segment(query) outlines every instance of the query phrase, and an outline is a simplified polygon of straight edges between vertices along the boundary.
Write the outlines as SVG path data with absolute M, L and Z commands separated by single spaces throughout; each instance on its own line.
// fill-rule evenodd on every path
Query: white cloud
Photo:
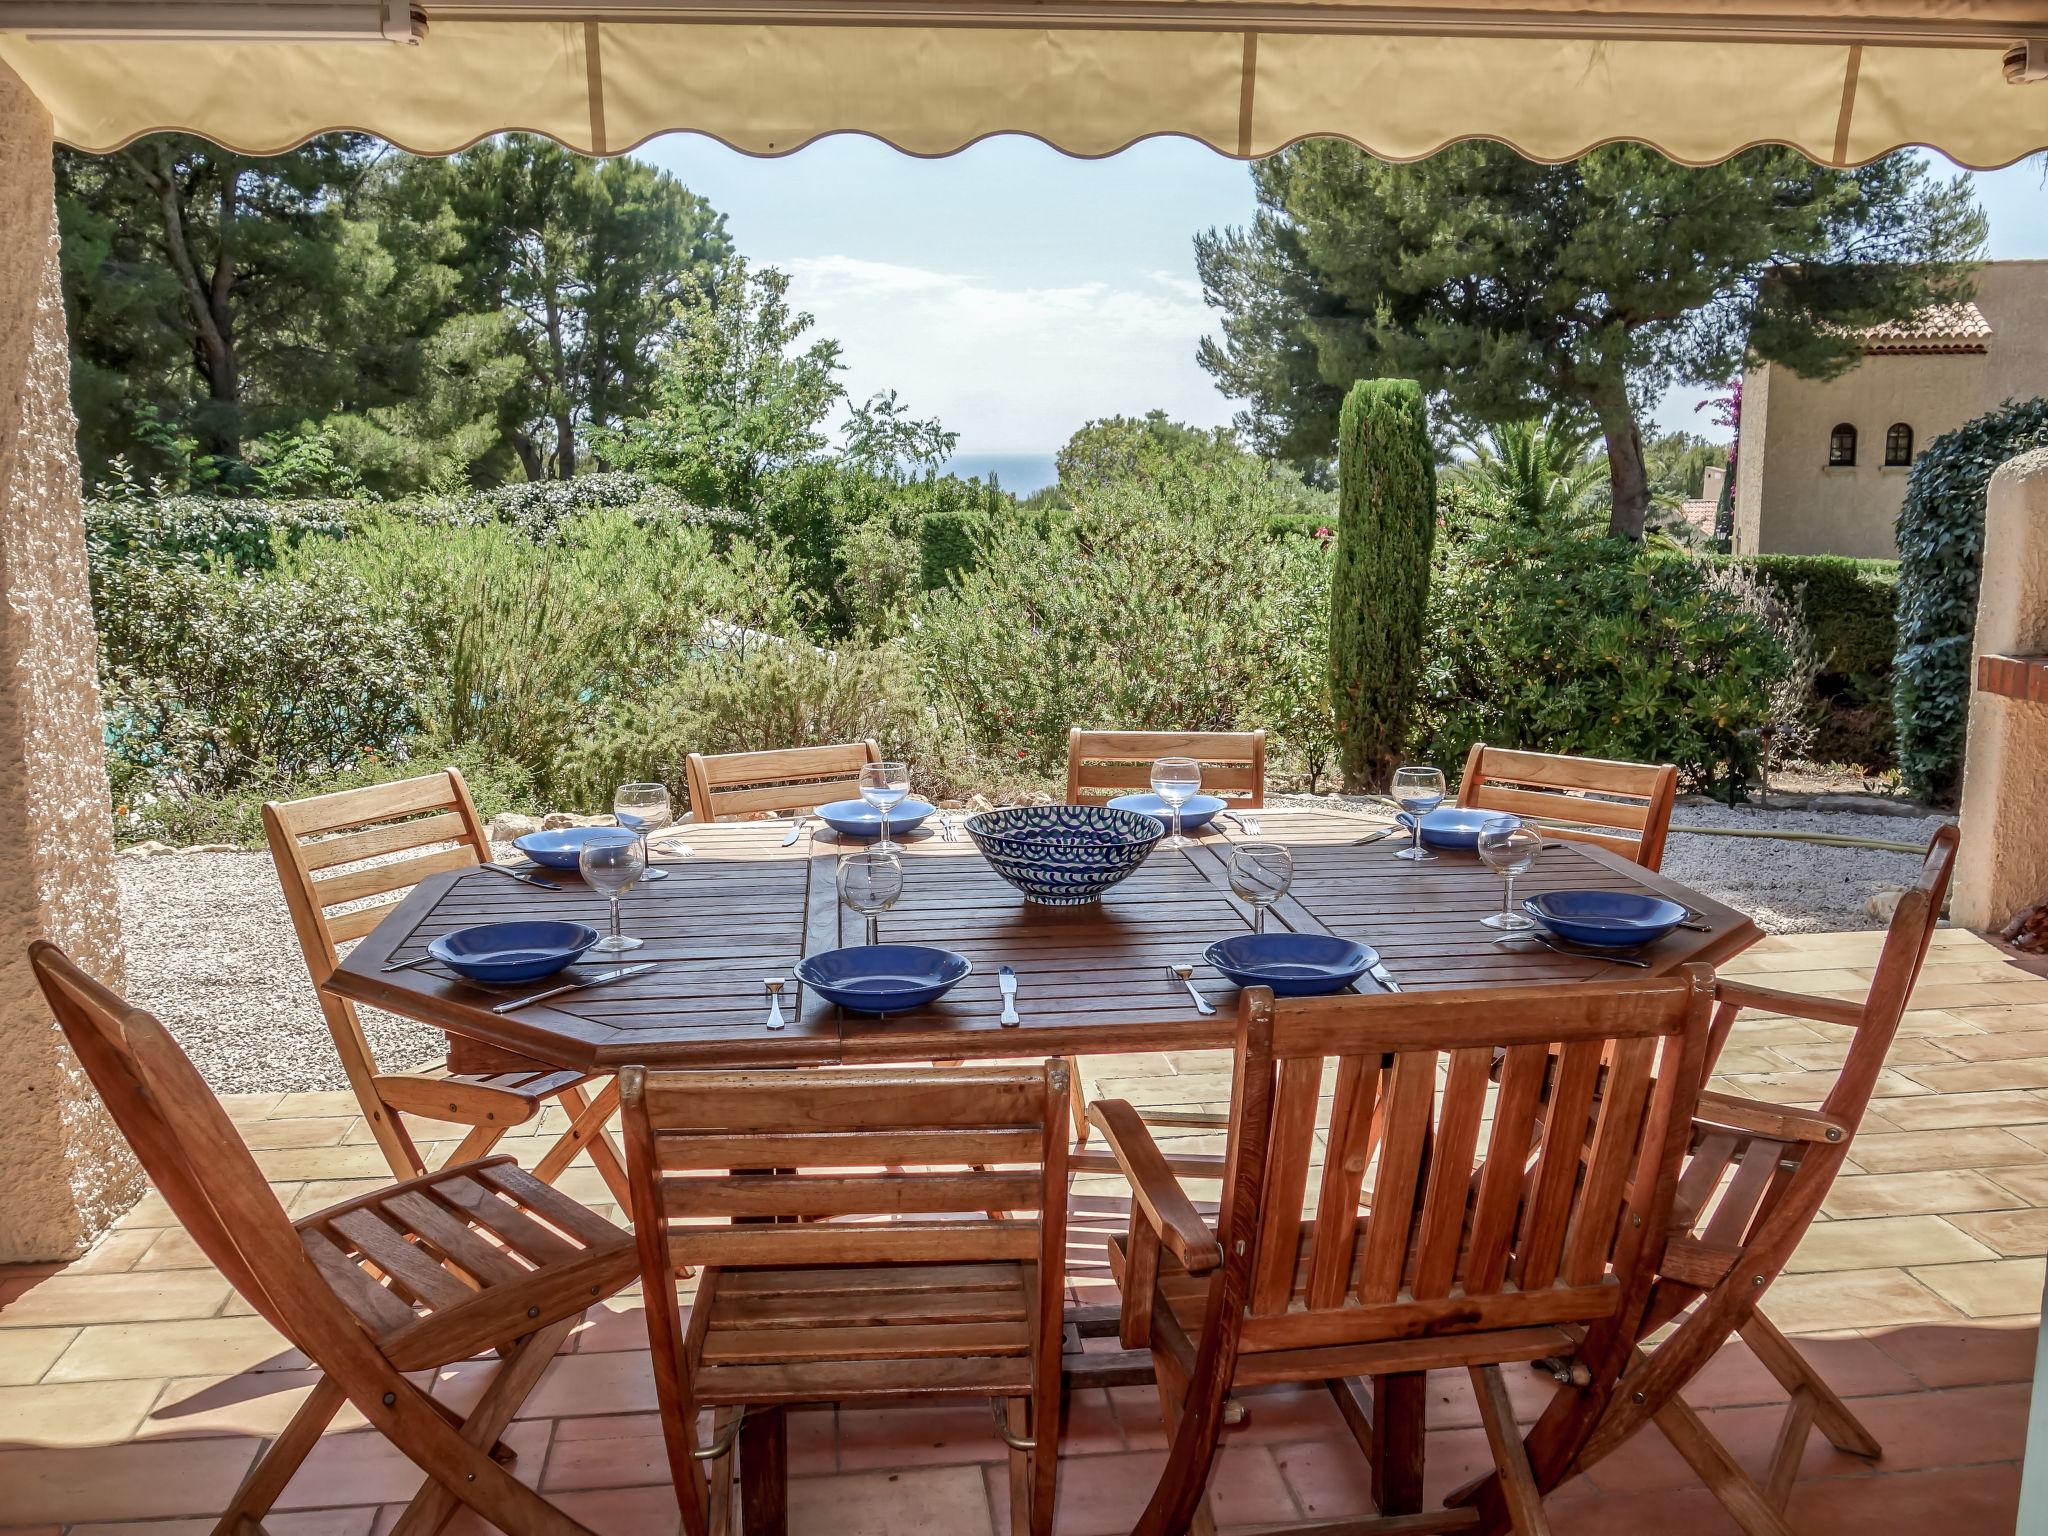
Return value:
M 1136 283 L 1097 281 L 1051 287 L 1005 282 L 990 277 L 833 255 L 786 260 L 793 304 L 816 315 L 818 333 L 841 341 L 847 390 L 856 399 L 893 387 L 916 414 L 937 416 L 961 437 L 961 452 L 1051 452 L 1090 417 L 1164 409 L 1170 416 L 1204 425 L 1224 424 L 1232 410 L 1194 360 L 1197 343 L 1213 326 L 1195 281 L 1172 272 L 1143 272 Z

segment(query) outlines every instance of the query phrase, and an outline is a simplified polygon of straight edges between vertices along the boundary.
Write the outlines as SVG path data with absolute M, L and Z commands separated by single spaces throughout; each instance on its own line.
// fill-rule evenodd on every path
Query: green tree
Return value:
M 1729 447 L 1681 430 L 1657 436 L 1646 441 L 1644 447 L 1645 470 L 1654 507 L 1674 507 L 1684 501 L 1699 498 L 1703 493 L 1706 472 L 1711 468 L 1727 468 L 1729 461 Z
M 736 257 L 711 282 L 708 302 L 683 308 L 678 334 L 660 357 L 646 414 L 591 433 L 594 449 L 609 467 L 633 471 L 672 485 L 692 501 L 759 517 L 765 483 L 772 474 L 820 455 L 828 444 L 824 421 L 845 392 L 836 376 L 841 368 L 838 343 L 821 337 L 799 347 L 815 317 L 789 308 L 787 275 L 773 268 L 753 269 Z
M 1142 418 L 1121 416 L 1091 420 L 1074 432 L 1055 457 L 1061 490 L 1071 499 L 1103 485 L 1127 479 L 1155 479 L 1170 464 L 1216 465 L 1240 457 L 1242 452 L 1227 429 L 1204 430 L 1171 420 L 1163 410 L 1154 409 Z
M 1346 790 L 1383 791 L 1405 748 L 1420 678 L 1436 517 L 1435 467 L 1422 391 L 1412 380 L 1372 380 L 1354 384 L 1342 407 L 1339 430 L 1339 520 L 1330 609 L 1330 700 L 1336 726 L 1342 775 Z
M 1529 525 L 1569 515 L 1583 508 L 1607 476 L 1605 463 L 1590 452 L 1599 434 L 1555 418 L 1549 421 L 1527 420 L 1496 425 L 1465 443 L 1474 457 L 1459 469 L 1458 478 L 1478 491 L 1488 504 Z
M 1534 164 L 1503 145 L 1467 142 L 1412 164 L 1389 164 L 1339 140 L 1307 140 L 1252 167 L 1259 208 L 1252 225 L 1197 237 L 1197 265 L 1209 302 L 1222 312 L 1222 340 L 1204 340 L 1200 359 L 1227 393 L 1247 402 L 1239 427 L 1257 446 L 1299 460 L 1321 461 L 1332 450 L 1341 392 L 1357 378 L 1413 377 L 1470 423 L 1502 422 L 1562 409 L 1595 419 L 1606 439 L 1614 532 L 1640 538 L 1650 498 L 1638 421 L 1642 403 L 1672 384 L 1724 381 L 1748 359 L 1777 361 L 1806 376 L 1832 376 L 1860 359 L 1855 330 L 1968 294 L 1970 265 L 1982 252 L 1986 225 L 1964 178 L 1940 179 L 1914 154 L 1898 153 L 1852 171 L 1824 170 L 1788 148 L 1754 148 L 1713 167 L 1685 168 L 1642 146 L 1611 145 L 1565 165 Z
M 445 258 L 460 276 L 451 306 L 456 313 L 503 315 L 510 324 L 506 335 L 524 365 L 518 386 L 501 396 L 500 426 L 529 479 L 570 478 L 577 471 L 579 435 L 643 412 L 651 401 L 659 360 L 733 248 L 722 216 L 668 173 L 631 159 L 594 160 L 533 135 L 508 133 L 445 161 L 407 157 L 394 167 L 385 202 L 400 224 L 427 230 L 446 220 L 457 243 Z

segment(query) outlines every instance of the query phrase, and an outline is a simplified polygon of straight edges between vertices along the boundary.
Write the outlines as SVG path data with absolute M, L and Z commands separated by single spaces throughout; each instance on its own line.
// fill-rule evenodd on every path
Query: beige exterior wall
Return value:
M 1996 262 L 1979 269 L 1976 304 L 1993 329 L 1982 354 L 1874 354 L 1842 377 L 1827 381 L 1805 379 L 1771 365 L 1745 375 L 1734 547 L 1742 553 L 1836 554 L 1866 558 L 1896 558 L 1895 525 L 1905 495 L 1907 470 L 1883 467 L 1885 433 L 1897 421 L 1913 427 L 1916 455 L 1936 438 L 2008 400 L 2048 394 L 2048 262 Z M 1831 470 L 1827 464 L 1830 432 L 1843 421 L 1856 427 L 1859 439 L 1856 467 Z
M 59 287 L 50 123 L 42 108 L 4 65 L 0 65 L 0 822 L 10 830 L 10 857 L 0 864 L 0 1262 L 75 1256 L 142 1191 L 140 1175 L 43 1003 L 25 953 L 29 941 L 44 936 L 62 945 L 91 973 L 118 985 L 121 961 L 117 892 L 95 670 L 96 640 L 88 597 L 80 480 L 68 386 L 68 345 Z

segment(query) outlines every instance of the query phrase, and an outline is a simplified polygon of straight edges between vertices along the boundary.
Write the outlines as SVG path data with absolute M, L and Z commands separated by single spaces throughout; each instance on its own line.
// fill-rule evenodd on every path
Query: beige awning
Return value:
M 1306 136 L 1340 135 L 1388 158 L 1415 159 L 1461 138 L 1497 139 L 1536 159 L 1563 160 L 1610 140 L 1642 140 L 1687 163 L 1713 162 L 1754 143 L 1789 143 L 1818 161 L 1849 166 L 1905 145 L 1933 145 L 1967 166 L 1996 167 L 2048 146 L 2048 83 L 2024 78 L 2048 73 L 2048 0 L 1380 0 L 599 0 L 582 6 L 529 0 L 327 0 L 46 0 L 1 8 L 0 54 L 47 106 L 65 143 L 105 151 L 151 130 L 188 130 L 250 153 L 279 151 L 327 129 L 359 128 L 421 153 L 449 152 L 507 128 L 541 132 L 579 150 L 616 154 L 673 129 L 705 133 L 752 155 L 782 155 L 830 132 L 868 133 L 914 155 L 945 155 L 993 133 L 1029 134 L 1075 156 L 1105 156 L 1149 135 L 1184 134 L 1231 156 L 1261 156 Z

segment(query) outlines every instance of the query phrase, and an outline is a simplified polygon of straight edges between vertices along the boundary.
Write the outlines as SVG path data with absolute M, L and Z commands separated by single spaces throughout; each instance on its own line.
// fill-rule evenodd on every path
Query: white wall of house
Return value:
M 2048 261 L 1992 262 L 1979 269 L 1976 305 L 1993 328 L 1982 352 L 1876 353 L 1833 381 L 1804 379 L 1779 366 L 1764 366 L 1745 375 L 1735 525 L 1735 548 L 1742 553 L 1835 554 L 1867 558 L 1896 558 L 1895 523 L 1905 496 L 1907 468 L 1885 466 L 1885 434 L 1897 422 L 1913 428 L 1915 455 L 1935 439 L 2007 400 L 2048 394 Z M 1857 428 L 1857 463 L 1849 468 L 1829 468 L 1830 435 L 1841 422 Z

